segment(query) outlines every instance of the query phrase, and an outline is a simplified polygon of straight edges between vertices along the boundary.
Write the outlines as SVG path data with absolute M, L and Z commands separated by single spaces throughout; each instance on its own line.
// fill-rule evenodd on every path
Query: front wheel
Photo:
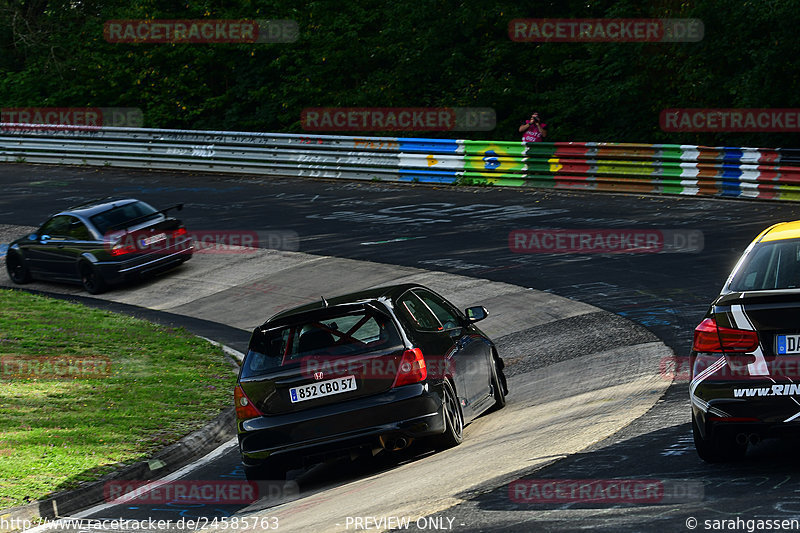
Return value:
M 502 386 L 499 376 L 502 370 L 498 369 L 497 365 L 493 363 L 492 381 L 491 386 L 492 386 L 495 402 L 492 407 L 492 411 L 496 411 L 505 407 L 506 403 L 506 394 L 505 387 Z
M 85 290 L 91 294 L 99 294 L 103 292 L 107 289 L 106 283 L 99 271 L 95 266 L 88 263 L 82 263 L 79 267 L 80 276 L 82 284 Z
M 31 275 L 21 256 L 16 253 L 9 253 L 6 258 L 6 266 L 9 277 L 15 284 L 24 284 L 31 281 Z
M 453 387 L 449 380 L 443 381 L 443 412 L 445 428 L 445 432 L 435 438 L 435 444 L 437 449 L 447 449 L 459 445 L 463 440 L 463 425 L 464 427 L 463 412 L 460 403 Z

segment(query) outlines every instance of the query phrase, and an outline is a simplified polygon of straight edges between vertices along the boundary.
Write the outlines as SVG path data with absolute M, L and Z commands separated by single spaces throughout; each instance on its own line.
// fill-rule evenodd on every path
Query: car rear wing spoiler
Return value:
M 267 324 L 271 322 L 272 318 L 260 326 L 256 328 L 257 331 L 264 332 L 289 326 L 299 325 L 310 321 L 329 318 L 350 313 L 371 311 L 371 312 L 382 315 L 391 319 L 392 315 L 385 309 L 371 301 L 358 301 L 356 302 L 347 302 L 309 310 L 283 318 L 278 319 L 267 328 Z

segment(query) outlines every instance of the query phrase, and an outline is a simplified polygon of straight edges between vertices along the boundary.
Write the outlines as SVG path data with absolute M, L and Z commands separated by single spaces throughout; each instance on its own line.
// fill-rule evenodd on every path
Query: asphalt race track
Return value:
M 534 388 L 526 398 L 554 408 L 581 394 L 586 376 L 578 373 L 582 354 L 603 354 L 591 368 L 620 373 L 626 359 L 612 364 L 616 340 L 624 346 L 646 346 L 659 338 L 679 356 L 688 354 L 693 330 L 739 254 L 758 232 L 775 222 L 800 218 L 800 207 L 791 204 L 749 201 L 557 192 L 544 190 L 402 186 L 379 183 L 307 181 L 83 168 L 8 164 L 0 166 L 0 225 L 36 226 L 54 211 L 86 199 L 111 195 L 134 196 L 158 206 L 185 203 L 179 216 L 191 230 L 258 232 L 262 247 L 274 246 L 287 235 L 296 235 L 295 248 L 302 253 L 444 272 L 536 289 L 595 306 L 608 312 L 575 313 L 504 338 L 507 357 L 518 351 L 528 354 L 511 374 L 512 384 L 524 391 L 534 377 L 566 380 L 558 396 L 538 396 Z M 478 420 L 466 431 L 464 468 L 482 474 L 480 484 L 471 476 L 455 494 L 447 493 L 430 512 L 416 509 L 426 519 L 411 522 L 411 528 L 465 531 L 565 531 L 585 529 L 604 531 L 688 531 L 687 519 L 696 518 L 702 531 L 705 520 L 798 518 L 800 503 L 796 490 L 800 466 L 791 445 L 765 441 L 742 464 L 706 465 L 696 456 L 691 440 L 687 383 L 678 377 L 654 407 L 627 426 L 585 448 L 572 448 L 564 435 L 565 453 L 538 454 L 535 435 L 522 435 L 496 443 L 483 435 L 502 436 L 491 415 Z M 509 232 L 531 228 L 702 231 L 702 250 L 693 252 L 596 254 L 516 253 L 509 249 Z M 388 482 L 401 486 L 424 465 L 434 487 L 447 453 L 401 458 L 400 463 L 326 464 L 296 475 L 302 495 L 291 516 L 314 515 L 348 491 L 352 500 L 375 498 L 371 493 Z M 509 488 L 519 478 L 534 480 L 622 479 L 658 482 L 670 493 L 663 499 L 594 504 L 556 499 L 548 503 L 532 503 Z M 196 479 L 242 479 L 234 446 L 191 474 Z M 247 508 L 194 509 L 162 507 L 162 516 L 226 516 L 234 512 L 268 514 L 271 501 Z M 508 457 L 537 459 L 512 470 L 491 462 L 492 446 L 508 445 Z M 636 339 L 615 337 L 618 316 L 645 327 Z M 247 329 L 265 318 L 257 315 L 251 321 L 232 325 L 243 330 L 239 343 L 247 341 Z M 535 431 L 557 433 L 561 421 L 544 421 Z M 81 295 L 77 288 L 37 284 L 38 288 Z M 214 316 L 212 297 L 196 313 Z M 589 415 L 581 423 L 588 430 L 597 422 Z M 181 280 L 194 261 L 174 273 Z M 130 516 L 142 516 L 142 509 L 127 509 Z M 112 292 L 134 294 L 136 286 Z M 578 339 L 559 334 L 578 331 Z M 342 522 L 340 530 L 355 528 Z M 408 514 L 398 505 L 397 515 Z

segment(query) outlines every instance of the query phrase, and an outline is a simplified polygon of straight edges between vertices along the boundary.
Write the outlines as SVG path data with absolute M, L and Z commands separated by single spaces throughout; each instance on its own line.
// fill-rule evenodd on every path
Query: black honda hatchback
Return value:
M 424 286 L 405 284 L 363 291 L 317 302 L 277 314 L 253 332 L 234 393 L 240 451 L 248 479 L 283 479 L 289 470 L 339 456 L 369 452 L 373 454 L 404 449 L 416 439 L 425 439 L 440 449 L 461 444 L 463 426 L 487 410 L 504 406 L 507 392 L 502 362 L 492 341 L 474 325 L 488 315 L 484 307 L 470 307 L 463 313 L 442 297 Z

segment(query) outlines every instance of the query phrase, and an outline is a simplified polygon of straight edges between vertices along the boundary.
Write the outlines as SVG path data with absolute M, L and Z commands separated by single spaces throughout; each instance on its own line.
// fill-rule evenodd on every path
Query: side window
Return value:
M 273 369 L 280 367 L 283 357 L 290 329 L 286 328 L 282 330 L 277 330 L 256 333 L 252 336 L 249 348 L 242 369 L 242 377 L 248 377 L 261 375 Z
M 460 321 L 455 310 L 449 304 L 439 297 L 429 292 L 421 290 L 416 290 L 415 293 L 428 307 L 436 316 L 439 321 L 445 329 L 452 329 L 460 327 Z
M 439 331 L 443 329 L 439 321 L 418 296 L 409 291 L 399 299 L 399 304 L 401 312 L 415 324 L 419 329 Z
M 71 217 L 67 215 L 59 215 L 52 218 L 43 225 L 39 232 L 39 235 L 47 235 L 53 238 L 63 239 L 68 237 L 70 226 Z
M 70 217 L 70 221 L 69 228 L 68 237 L 73 240 L 79 240 L 83 241 L 92 240 L 92 236 L 88 229 L 82 221 L 74 217 Z

